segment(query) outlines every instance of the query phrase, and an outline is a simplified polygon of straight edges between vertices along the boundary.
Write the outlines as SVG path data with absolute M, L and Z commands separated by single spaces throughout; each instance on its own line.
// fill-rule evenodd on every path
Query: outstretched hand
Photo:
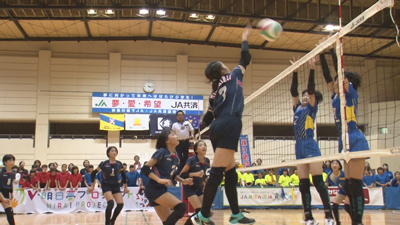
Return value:
M 319 59 L 316 57 L 314 57 L 309 60 L 310 69 L 315 69 L 315 65 L 316 63 Z
M 293 56 L 293 60 L 294 61 L 290 60 L 291 64 L 293 64 L 297 62 L 300 58 L 300 56 L 297 56 L 297 60 L 295 56 Z M 294 72 L 298 72 L 298 66 L 295 70 L 294 68 Z
M 242 41 L 247 41 L 248 39 L 249 34 L 250 36 L 250 32 L 252 29 L 251 23 L 248 23 L 243 31 L 242 36 Z

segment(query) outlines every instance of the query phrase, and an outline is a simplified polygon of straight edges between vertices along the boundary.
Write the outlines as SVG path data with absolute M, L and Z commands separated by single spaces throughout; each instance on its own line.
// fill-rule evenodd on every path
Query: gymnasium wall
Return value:
M 204 69 L 208 62 L 214 60 L 223 61 L 230 69 L 236 65 L 240 56 L 239 49 L 233 48 L 144 41 L 134 42 L 1 42 L 0 50 L 0 120 L 5 121 L 36 121 L 35 143 L 25 139 L 0 139 L 1 153 L 13 152 L 18 160 L 24 160 L 30 166 L 34 159 L 39 159 L 44 163 L 56 161 L 60 164 L 72 162 L 80 166 L 85 158 L 91 160 L 92 164 L 96 164 L 105 158 L 106 141 L 93 139 L 48 139 L 50 121 L 64 122 L 99 121 L 99 115 L 91 113 L 91 92 L 142 92 L 142 86 L 145 81 L 153 81 L 156 87 L 155 93 L 204 95 L 206 108 L 211 87 L 204 76 Z M 253 58 L 252 64 L 248 66 L 244 81 L 244 95 L 249 95 L 290 65 L 289 60 L 294 54 L 287 52 L 273 52 L 257 50 L 251 50 Z M 123 140 L 121 144 L 119 160 L 132 164 L 134 155 L 141 156 L 142 162 L 149 159 L 155 148 L 155 141 L 145 140 Z M 244 114 L 243 134 L 249 134 L 252 147 L 252 123 L 261 121 L 251 115 L 252 107 L 248 107 Z M 109 132 L 107 144 L 119 146 L 119 132 Z M 321 114 L 326 116 L 325 121 L 333 122 L 330 110 Z M 292 111 L 288 106 L 286 111 L 281 111 L 287 118 L 291 118 Z M 212 159 L 211 143 L 208 156 Z M 241 156 L 236 154 L 237 162 Z M 329 104 L 328 100 L 323 104 Z M 291 123 L 291 119 L 285 122 Z

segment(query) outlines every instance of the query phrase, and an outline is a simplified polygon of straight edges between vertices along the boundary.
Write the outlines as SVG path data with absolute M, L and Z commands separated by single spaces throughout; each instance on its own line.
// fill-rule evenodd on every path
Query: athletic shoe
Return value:
M 194 225 L 215 225 L 215 223 L 214 222 L 209 219 L 211 218 L 206 218 L 201 215 L 201 212 L 199 212 L 199 213 L 191 217 L 191 220 Z
M 317 225 L 320 223 L 314 219 L 312 220 L 308 220 L 303 222 L 307 225 Z
M 336 225 L 336 221 L 335 223 L 334 219 L 325 219 L 325 225 Z
M 229 223 L 233 225 L 240 224 L 254 224 L 255 222 L 255 220 L 250 218 L 245 217 L 242 213 L 243 212 L 239 212 L 239 213 L 234 215 L 233 213 L 230 218 Z

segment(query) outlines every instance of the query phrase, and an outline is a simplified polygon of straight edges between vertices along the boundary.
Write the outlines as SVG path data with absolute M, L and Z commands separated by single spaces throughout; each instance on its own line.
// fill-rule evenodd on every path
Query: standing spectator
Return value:
M 363 182 L 363 186 L 366 187 L 373 187 L 375 183 L 375 179 L 373 175 L 372 177 L 370 173 L 371 171 L 367 169 L 366 169 L 364 173 L 363 180 L 362 180 Z
M 36 166 L 37 170 L 37 172 L 41 172 L 41 161 L 39 160 L 35 160 L 33 165 L 32 166 L 33 169 L 33 166 Z
M 22 174 L 18 173 L 18 166 L 14 165 L 13 167 L 12 165 L 12 170 L 14 174 L 14 178 L 12 186 L 13 186 L 13 190 L 15 190 L 19 189 L 19 184 L 20 178 L 22 181 L 21 176 L 21 175 Z
M 394 187 L 399 187 L 400 181 L 400 172 L 398 171 L 396 172 L 395 173 L 395 177 L 393 180 L 392 178 L 391 185 L 389 186 Z
M 376 187 L 385 187 L 390 185 L 389 181 L 388 176 L 383 174 L 384 170 L 382 167 L 379 167 L 377 170 L 378 174 L 375 175 L 375 179 Z
M 58 175 L 56 171 L 55 167 L 54 167 L 50 169 L 49 180 L 48 178 L 47 185 L 48 189 L 53 188 L 56 190 L 57 190 L 57 183 Z
M 94 166 L 93 165 L 89 165 L 88 170 L 88 171 L 84 176 L 84 183 L 85 187 L 89 188 L 91 185 L 91 174 L 94 169 Z
M 287 175 L 288 171 L 285 169 L 283 169 L 283 176 L 282 174 L 279 178 L 279 181 L 280 187 L 289 187 L 290 179 L 291 178 Z
M 54 162 L 55 168 L 57 173 L 60 173 L 59 169 L 58 171 L 58 166 L 59 166 L 57 162 Z
M 268 187 L 269 186 L 275 186 L 276 180 L 276 176 L 272 173 L 274 173 L 273 169 L 269 169 L 268 173 L 265 177 L 265 179 Z
M 262 187 L 266 186 L 266 182 L 264 178 L 263 180 L 263 173 L 260 172 L 258 175 L 258 178 L 255 182 L 255 186 L 259 186 Z
M 129 172 L 126 173 L 127 181 L 127 186 L 130 187 L 136 187 L 139 185 L 137 185 L 140 174 L 139 174 L 138 170 L 135 170 L 135 166 L 134 165 L 130 165 Z M 139 182 L 140 184 L 140 181 Z
M 54 168 L 55 170 L 55 164 L 53 163 L 49 163 L 48 165 L 48 169 L 49 171 Z
M 22 180 L 23 180 L 21 187 L 23 189 L 28 189 L 32 188 L 31 185 L 30 181 L 30 177 L 29 175 L 25 175 Z
M 134 167 L 135 170 L 140 170 L 142 166 L 141 167 L 140 158 L 138 155 L 135 155 L 134 158 L 134 165 L 133 163 Z
M 62 171 L 59 173 L 58 174 L 57 183 L 58 181 L 58 187 L 60 190 L 61 191 L 66 190 L 66 189 L 68 186 L 71 174 L 67 171 L 67 164 L 62 164 Z
M 180 110 L 176 112 L 177 121 L 172 125 L 172 129 L 177 136 L 179 141 L 179 145 L 176 148 L 177 153 L 179 160 L 180 158 L 180 163 L 178 171 L 178 175 L 182 169 L 186 164 L 186 162 L 188 158 L 188 153 L 190 145 L 189 139 L 193 139 L 194 137 L 194 129 L 189 121 L 184 121 L 184 111 Z
M 367 170 L 369 171 L 369 175 L 372 176 L 374 176 L 374 171 L 372 171 L 371 167 L 369 162 L 366 161 L 364 164 L 364 171 Z
M 295 187 L 299 186 L 300 181 L 297 172 L 298 174 L 297 167 L 296 169 L 295 167 L 294 172 L 290 177 L 290 180 L 291 186 L 297 186 Z
M 72 164 L 71 162 L 68 166 L 68 171 L 71 175 L 72 174 L 72 170 L 74 166 L 73 162 Z
M 74 166 L 72 169 L 72 173 L 70 177 L 70 187 L 72 191 L 75 187 L 75 191 L 77 191 L 80 186 L 81 188 L 82 176 L 79 172 L 79 170 L 77 166 Z
M 128 171 L 127 168 L 127 164 L 125 163 L 122 164 L 124 169 L 125 175 Z
M 242 178 L 245 182 L 247 187 L 248 186 L 252 186 L 254 182 L 254 178 L 253 174 L 250 173 L 250 170 L 247 170 L 246 173 L 245 172 L 242 176 Z
M 41 168 L 41 172 L 39 172 L 36 174 L 38 181 L 38 189 L 40 192 L 42 188 L 44 192 L 45 191 L 48 189 L 47 182 L 49 178 L 49 173 L 47 171 L 48 168 L 46 164 L 43 164 Z
M 24 175 L 28 175 L 29 173 L 30 172 L 26 169 L 25 168 L 25 162 L 24 161 L 20 161 L 19 164 L 19 168 L 23 170 Z
M 390 183 L 394 177 L 393 173 L 391 172 L 393 171 L 389 171 L 389 168 L 387 163 L 384 163 L 383 166 L 384 171 L 383 174 L 387 176 L 389 181 Z
M 80 171 L 80 173 L 82 176 L 82 177 L 86 176 L 84 175 L 87 174 L 89 170 L 89 168 L 88 168 L 90 164 L 89 160 L 84 160 L 83 163 L 83 167 Z
M 31 186 L 30 188 L 33 188 L 35 191 L 38 187 L 38 180 L 36 175 L 36 171 L 35 170 L 31 170 L 30 173 L 29 181 Z
M 325 161 L 325 163 L 323 165 L 323 172 L 327 173 L 325 174 L 330 174 L 332 172 L 331 167 L 331 161 Z

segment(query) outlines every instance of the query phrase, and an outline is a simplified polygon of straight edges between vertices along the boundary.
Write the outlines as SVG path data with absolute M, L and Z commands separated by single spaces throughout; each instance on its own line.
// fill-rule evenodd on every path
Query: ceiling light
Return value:
M 337 25 L 327 25 L 324 29 L 324 30 L 331 31 L 337 31 L 341 29 L 341 27 Z
M 162 16 L 166 15 L 166 11 L 164 10 L 157 10 L 156 13 L 156 15 Z
M 93 9 L 89 9 L 88 11 L 87 9 L 87 13 L 90 15 L 96 15 L 97 13 L 97 11 Z
M 190 18 L 198 18 L 199 16 L 199 15 L 195 13 L 191 13 L 193 14 L 190 14 Z
M 210 14 L 209 15 L 208 14 L 206 18 L 210 20 L 216 19 L 215 18 L 215 16 Z
M 115 12 L 111 9 L 109 9 L 105 11 L 105 14 L 109 15 L 113 15 L 114 13 Z
M 141 9 L 139 12 L 139 14 L 144 15 L 148 14 L 149 12 L 149 10 L 145 9 Z

